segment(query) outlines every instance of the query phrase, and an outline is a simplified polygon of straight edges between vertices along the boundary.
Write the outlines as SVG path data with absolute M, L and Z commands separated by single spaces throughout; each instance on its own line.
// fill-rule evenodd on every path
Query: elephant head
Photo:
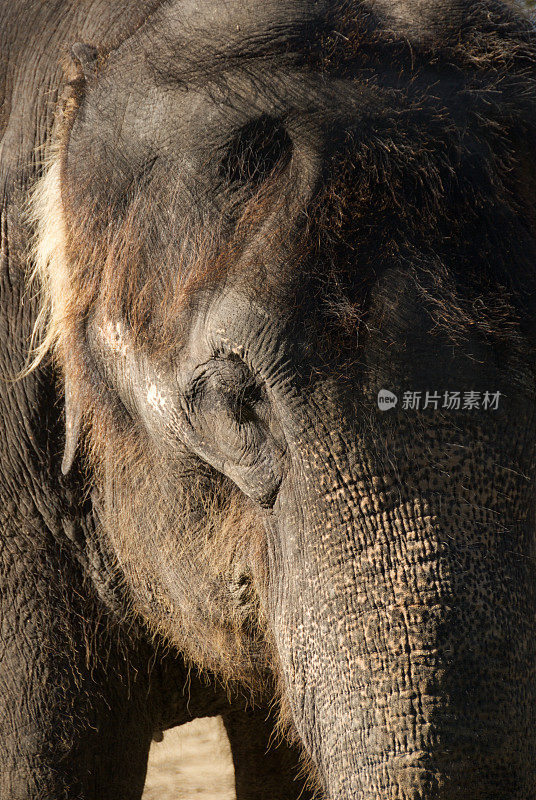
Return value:
M 111 542 L 136 610 L 194 661 L 244 682 L 275 681 L 285 728 L 301 742 L 315 779 L 331 800 L 536 799 L 536 638 L 534 328 L 536 265 L 534 142 L 536 41 L 529 23 L 500 2 L 344 2 L 187 0 L 163 4 L 125 41 L 105 53 L 78 45 L 73 52 L 73 73 L 58 122 L 56 154 L 33 198 L 37 269 L 43 285 L 43 353 L 52 350 L 66 380 L 67 470 L 80 440 L 99 497 L 102 534 Z

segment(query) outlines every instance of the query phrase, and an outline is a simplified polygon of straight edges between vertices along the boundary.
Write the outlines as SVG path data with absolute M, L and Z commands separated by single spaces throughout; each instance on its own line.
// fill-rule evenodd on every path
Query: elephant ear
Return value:
M 63 474 L 67 475 L 73 464 L 76 454 L 81 428 L 82 415 L 80 405 L 74 393 L 72 381 L 67 373 L 65 377 L 65 427 L 66 433 L 64 453 L 61 468 Z

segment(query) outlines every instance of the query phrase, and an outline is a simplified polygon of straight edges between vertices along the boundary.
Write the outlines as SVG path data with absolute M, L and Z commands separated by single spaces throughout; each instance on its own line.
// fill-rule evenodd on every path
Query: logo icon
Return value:
M 381 389 L 378 393 L 378 397 L 377 400 L 379 409 L 384 412 L 393 409 L 397 405 L 398 399 L 396 395 L 390 391 L 385 389 Z

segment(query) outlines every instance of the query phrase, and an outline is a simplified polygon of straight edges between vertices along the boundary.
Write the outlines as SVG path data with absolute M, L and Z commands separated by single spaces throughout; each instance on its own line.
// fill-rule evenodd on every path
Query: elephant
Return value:
M 81 461 L 64 477 L 61 471 L 64 421 L 63 383 L 54 365 L 44 362 L 29 373 L 26 369 L 31 338 L 39 313 L 39 300 L 27 284 L 27 267 L 33 233 L 27 212 L 28 196 L 44 167 L 52 141 L 56 105 L 69 80 L 61 64 L 78 39 L 87 38 L 103 47 L 132 33 L 150 13 L 154 3 L 104 0 L 54 0 L 46 3 L 6 0 L 0 3 L 0 340 L 0 522 L 0 799 L 5 800 L 137 800 L 142 795 L 150 743 L 166 729 L 201 716 L 221 715 L 230 741 L 235 769 L 236 791 L 238 800 L 287 800 L 310 796 L 297 772 L 301 769 L 301 751 L 277 740 L 276 713 L 270 710 L 272 694 L 255 693 L 199 669 L 147 627 L 128 602 L 123 578 L 112 549 L 100 535 L 100 524 L 89 478 Z
M 532 22 L 511 4 L 494 0 L 170 0 L 132 7 L 130 29 L 102 43 L 81 28 L 64 61 L 65 79 L 41 176 L 33 188 L 27 221 L 34 233 L 31 254 L 40 312 L 34 328 L 32 359 L 18 387 L 52 363 L 65 398 L 65 438 L 62 469 L 66 481 L 81 471 L 90 490 L 94 546 L 111 564 L 130 615 L 188 662 L 249 692 L 267 694 L 278 710 L 278 730 L 300 752 L 309 789 L 333 800 L 536 800 L 535 322 L 536 280 L 535 182 L 536 40 Z

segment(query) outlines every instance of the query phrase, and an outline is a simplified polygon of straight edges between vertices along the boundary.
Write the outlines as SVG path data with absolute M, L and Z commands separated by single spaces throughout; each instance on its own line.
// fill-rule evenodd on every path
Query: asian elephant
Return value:
M 129 25 L 103 41 L 81 23 L 70 25 L 64 84 L 43 165 L 25 221 L 35 231 L 31 251 L 40 310 L 31 362 L 13 392 L 42 385 L 42 371 L 52 361 L 65 394 L 64 475 L 83 473 L 90 493 L 94 546 L 111 564 L 130 615 L 199 668 L 278 701 L 280 729 L 301 751 L 308 784 L 331 800 L 536 800 L 535 308 L 536 304 L 536 38 L 531 22 L 511 5 L 495 0 L 171 0 L 131 7 Z M 49 464 L 58 456 L 47 437 L 26 440 Z M 40 116 L 34 129 L 44 137 L 49 119 Z

